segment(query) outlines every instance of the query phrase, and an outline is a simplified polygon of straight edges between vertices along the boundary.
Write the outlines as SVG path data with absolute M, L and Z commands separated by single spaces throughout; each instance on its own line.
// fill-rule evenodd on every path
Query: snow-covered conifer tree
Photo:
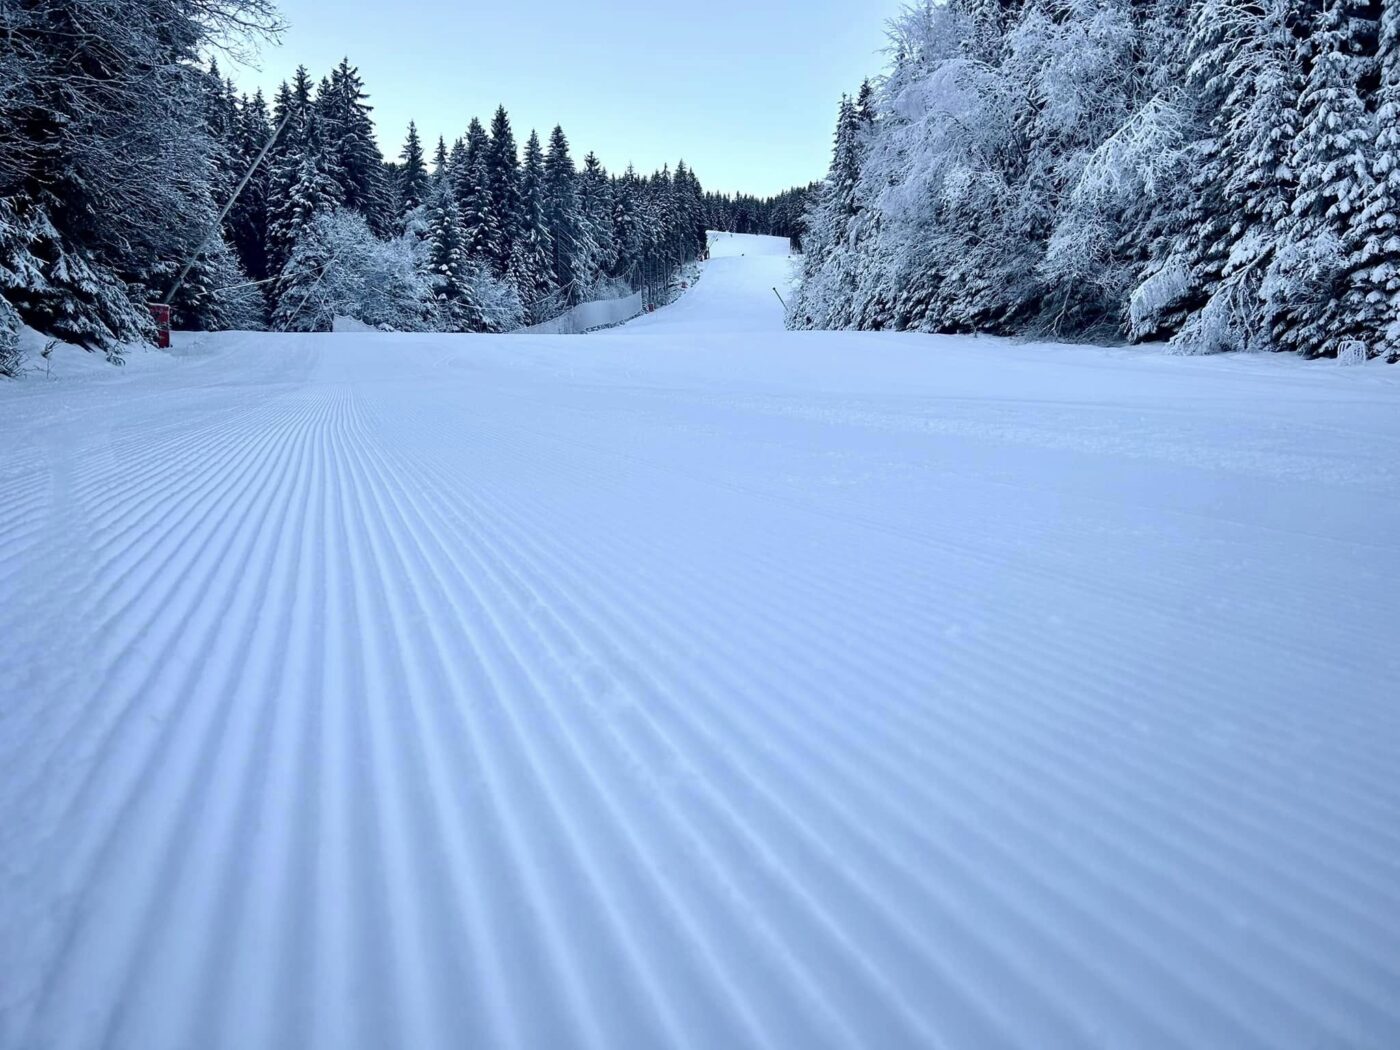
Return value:
M 408 132 L 400 158 L 401 163 L 398 174 L 397 212 L 401 224 L 405 217 L 425 202 L 429 194 L 430 180 L 422 146 L 415 123 L 410 121 Z
M 468 260 L 464 248 L 460 213 L 457 206 L 455 193 L 444 168 L 440 176 L 435 179 L 425 206 L 427 272 L 440 315 L 448 331 L 478 331 L 478 306 L 473 300 L 474 287 L 470 279 Z
M 577 182 L 580 216 L 585 228 L 586 238 L 593 248 L 593 252 L 585 267 L 589 285 L 613 273 L 618 259 L 618 250 L 614 227 L 614 204 L 611 185 L 606 172 L 596 154 L 590 151 L 586 156 Z
M 510 120 L 505 108 L 500 106 L 492 119 L 488 149 L 486 153 L 486 183 L 490 204 L 489 256 L 494 274 L 502 277 L 509 269 L 512 257 L 512 251 L 517 234 L 519 206 L 519 159 Z
M 528 318 L 532 323 L 546 319 L 550 298 L 557 288 L 553 278 L 553 256 L 550 234 L 545 215 L 545 176 L 544 159 L 538 135 L 532 131 L 527 141 L 521 171 L 517 230 L 508 277 L 517 291 Z
M 381 235 L 389 234 L 391 207 L 390 192 L 385 175 L 383 157 L 376 142 L 372 111 L 360 72 L 345 57 L 331 73 L 314 101 L 324 142 L 324 147 L 334 158 L 343 205 L 362 214 L 372 230 Z
M 1357 0 L 1331 0 L 1317 17 L 1309 45 L 1311 64 L 1299 102 L 1299 130 L 1292 146 L 1290 166 L 1295 174 L 1296 194 L 1263 290 L 1274 308 L 1275 337 L 1280 345 L 1313 356 L 1336 351 L 1342 342 L 1359 337 L 1356 320 L 1340 311 L 1347 270 L 1346 243 L 1350 224 L 1361 214 L 1372 181 L 1365 149 L 1373 131 L 1358 87 L 1367 65 L 1360 52 L 1360 40 L 1368 30 Z
M 1378 49 L 1380 84 L 1378 106 L 1370 121 L 1370 177 L 1359 212 L 1354 217 L 1348 241 L 1348 286 L 1342 310 L 1351 318 L 1370 355 L 1400 360 L 1400 5 L 1392 0 L 1382 5 Z
M 577 193 L 575 168 L 569 150 L 567 139 L 561 127 L 556 125 L 551 134 L 550 144 L 543 163 L 543 198 L 545 226 L 548 232 L 553 284 L 561 291 L 563 305 L 570 306 L 583 300 L 587 275 L 583 270 L 592 250 L 582 224 Z
M 488 183 L 488 162 L 489 140 L 481 124 L 476 118 L 472 118 L 465 141 L 462 160 L 455 170 L 455 184 L 462 220 L 465 252 L 470 259 L 491 261 L 492 235 L 492 219 L 490 189 Z

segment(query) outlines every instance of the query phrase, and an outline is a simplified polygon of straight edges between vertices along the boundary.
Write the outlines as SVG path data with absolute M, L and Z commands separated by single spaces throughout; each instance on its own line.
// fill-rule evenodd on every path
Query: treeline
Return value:
M 153 335 L 147 304 L 163 300 L 184 263 L 204 245 L 170 305 L 179 327 L 324 330 L 338 313 L 401 330 L 499 331 L 546 318 L 588 298 L 645 287 L 659 290 L 681 264 L 704 253 L 707 210 L 699 180 L 683 163 L 647 176 L 608 173 L 592 153 L 576 165 L 563 129 L 556 127 L 545 143 L 531 131 L 520 150 L 505 109 L 498 109 L 488 129 L 473 119 L 459 140 L 430 149 L 411 126 L 397 161 L 381 156 L 365 85 L 347 60 L 315 84 L 304 69 L 271 100 L 242 94 L 198 57 L 209 47 L 280 29 L 271 0 L 106 0 L 21 0 L 0 6 L 0 351 L 12 350 L 20 321 L 62 338 L 119 355 L 122 344 Z M 269 153 L 221 225 L 217 214 L 269 141 Z
M 151 324 L 144 303 L 173 278 L 177 261 L 189 255 L 216 218 L 214 150 L 198 100 L 206 78 L 196 63 L 200 49 L 217 40 L 277 31 L 276 15 L 269 0 L 105 0 L 11 0 L 0 4 L 0 310 L 0 354 L 12 354 L 19 319 L 69 340 L 116 352 L 123 341 L 146 337 Z M 202 267 L 204 284 L 238 283 L 237 260 L 223 243 L 214 243 Z
M 768 198 L 740 194 L 736 195 L 705 194 L 705 206 L 708 228 L 730 233 L 755 234 L 788 237 L 793 241 L 795 247 L 800 248 L 804 217 L 808 207 L 809 196 L 819 188 L 819 182 L 808 186 L 793 188 Z
M 683 162 L 643 178 L 630 169 L 613 177 L 591 152 L 576 166 L 563 128 L 554 127 L 546 144 L 532 130 L 520 150 L 506 109 L 498 107 L 488 128 L 475 118 L 451 146 L 439 138 L 431 157 L 412 124 L 397 162 L 385 163 L 376 144 L 370 104 L 357 70 L 345 60 L 314 88 L 304 68 L 279 89 L 270 110 L 260 95 L 240 97 L 223 81 L 207 102 L 222 168 L 231 173 L 247 170 L 260 148 L 276 134 L 265 172 L 242 194 L 225 232 L 250 280 L 266 281 L 272 326 L 279 330 L 326 330 L 337 313 L 400 330 L 503 331 L 551 317 L 582 301 L 663 284 L 677 268 L 705 251 L 703 188 Z
M 796 327 L 1047 333 L 1070 337 L 1166 340 L 1180 353 L 1277 349 L 1357 361 L 1400 358 L 1400 8 L 1396 0 L 923 0 L 891 24 L 892 66 L 877 86 L 841 103 L 831 169 L 811 207 L 802 285 L 789 318 Z

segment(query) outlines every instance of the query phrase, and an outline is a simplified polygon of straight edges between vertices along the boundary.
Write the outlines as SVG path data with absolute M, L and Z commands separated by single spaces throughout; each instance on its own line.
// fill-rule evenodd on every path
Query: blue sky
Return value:
M 621 170 L 630 160 L 645 171 L 682 157 L 696 169 L 707 189 L 768 194 L 824 174 L 839 95 L 881 69 L 884 22 L 899 8 L 899 0 L 701 0 L 684 4 L 655 0 L 524 0 L 515 3 L 472 0 L 282 0 L 281 11 L 291 27 L 280 45 L 263 47 L 254 67 L 231 70 L 240 87 L 271 90 L 303 61 L 317 80 L 346 54 L 366 79 L 385 153 L 397 156 L 409 118 L 415 119 L 426 141 L 459 136 L 473 114 L 486 122 L 497 103 L 505 103 L 520 139 L 534 126 L 545 136 L 555 123 L 562 123 L 578 156 L 593 148 L 610 169 Z

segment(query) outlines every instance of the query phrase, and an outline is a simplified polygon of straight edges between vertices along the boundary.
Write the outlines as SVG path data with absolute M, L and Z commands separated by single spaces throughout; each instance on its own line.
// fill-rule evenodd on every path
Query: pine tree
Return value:
M 401 165 L 398 179 L 397 214 L 401 225 L 408 215 L 425 202 L 430 190 L 430 180 L 420 139 L 414 122 L 410 122 L 408 133 L 401 155 Z
M 446 329 L 450 331 L 480 331 L 479 306 L 475 301 L 468 261 L 464 249 L 460 215 L 453 188 L 444 170 L 442 176 L 433 182 L 426 205 L 427 229 L 427 266 L 431 287 Z
M 804 242 L 803 281 L 793 307 L 793 323 L 799 327 L 845 327 L 851 315 L 855 286 L 848 241 L 852 223 L 857 214 L 857 188 L 861 175 L 862 158 L 861 143 L 863 116 L 849 97 L 843 96 L 839 107 L 831 162 L 826 179 L 812 199 L 804 225 L 808 232 Z
M 273 180 L 278 191 L 269 209 L 269 258 L 277 266 L 277 279 L 273 287 L 274 325 L 285 329 L 296 324 L 307 283 L 320 279 L 320 272 L 311 272 L 311 267 L 329 265 L 320 249 L 307 249 L 303 243 L 316 219 L 342 205 L 341 186 L 334 157 L 324 148 L 317 115 L 311 111 L 305 121 L 304 149 L 300 156 L 287 156 L 285 170 L 274 173 Z
M 460 210 L 461 208 L 465 250 L 469 259 L 491 262 L 492 257 L 492 219 L 490 189 L 488 179 L 489 139 L 477 118 L 472 118 L 467 132 L 461 165 L 457 166 L 455 183 Z
M 208 330 L 260 327 L 263 320 L 260 294 L 247 286 L 249 278 L 234 249 L 238 219 L 257 203 L 250 193 L 237 215 L 231 211 L 221 228 L 195 258 L 171 305 L 175 327 Z M 250 162 L 244 159 L 242 145 L 243 119 L 232 84 L 220 76 L 217 61 L 212 61 L 201 86 L 203 127 L 208 138 L 211 176 L 194 213 L 196 226 L 201 230 L 199 240 L 214 226 L 218 210 L 230 199 Z M 179 264 L 176 260 L 156 260 L 142 270 L 147 285 L 165 288 L 172 282 Z
M 302 133 L 304 113 L 298 109 L 290 85 L 284 80 L 279 86 L 275 95 L 269 122 L 271 129 L 281 129 L 264 162 L 269 172 L 287 168 L 287 156 L 298 155 L 305 145 Z
M 641 263 L 642 245 L 642 236 L 638 211 L 638 177 L 630 163 L 623 175 L 615 181 L 612 187 L 613 209 L 613 229 L 617 254 L 614 276 L 630 276 L 634 287 L 639 283 L 638 269 Z
M 283 81 L 279 86 L 273 102 L 271 123 L 274 128 L 284 128 L 269 154 L 268 161 L 273 166 L 282 165 L 288 155 L 299 155 L 306 147 L 307 119 L 311 111 L 311 78 L 304 66 L 298 66 L 292 84 Z
M 210 191 L 215 200 L 222 202 L 230 196 L 241 174 L 237 161 L 237 136 L 238 114 L 237 104 L 229 83 L 221 77 L 216 59 L 211 59 L 208 71 L 201 85 L 203 126 L 210 141 L 210 160 L 212 168 Z
M 273 192 L 268 214 L 268 261 L 278 274 L 282 273 L 299 240 L 315 216 L 343 204 L 340 174 L 335 158 L 325 147 L 317 114 L 308 112 L 301 124 L 302 149 L 285 155 L 271 177 Z
M 464 188 L 467 172 L 467 151 L 464 139 L 460 137 L 455 140 L 448 153 L 446 163 L 447 176 L 452 182 L 459 209 L 462 209 L 464 202 Z
M 248 277 L 222 235 L 215 235 L 194 261 L 175 295 L 168 304 L 172 307 L 172 326 L 176 328 L 209 331 L 232 329 L 255 330 L 264 327 L 264 304 L 259 293 L 248 285 Z M 165 287 L 175 276 L 174 263 L 161 266 L 153 272 L 159 279 L 158 287 Z M 206 219 L 212 225 L 215 215 L 211 207 Z
M 512 129 L 506 110 L 501 105 L 492 119 L 490 138 L 486 156 L 486 185 L 490 203 L 490 228 L 488 232 L 488 255 L 495 276 L 504 276 L 510 268 L 514 244 L 517 234 L 519 203 L 519 161 Z
M 272 122 L 274 127 L 285 127 L 275 144 L 268 159 L 274 163 L 285 165 L 285 160 L 289 155 L 298 156 L 306 149 L 308 121 L 311 111 L 312 82 L 305 66 L 298 66 L 291 84 L 282 82 L 274 99 Z M 293 167 L 299 161 L 293 161 Z
M 268 262 L 268 199 L 270 182 L 269 165 L 266 160 L 253 174 L 247 185 L 236 201 L 227 221 L 227 236 L 244 270 L 252 281 L 262 281 L 271 275 Z M 236 136 L 236 152 L 238 171 L 247 172 L 256 160 L 273 132 L 263 94 L 259 91 L 250 99 L 244 98 L 239 108 Z
M 707 246 L 707 228 L 703 197 L 703 188 L 692 170 L 681 160 L 678 164 L 673 184 L 673 197 L 677 215 L 679 246 L 683 262 L 701 258 Z
M 509 280 L 517 291 L 530 322 L 544 321 L 549 298 L 556 290 L 552 269 L 553 253 L 545 212 L 545 171 L 543 154 L 538 136 L 533 130 L 527 140 L 521 172 L 517 233 L 508 274 Z
M 382 236 L 389 234 L 391 207 L 389 187 L 385 178 L 383 157 L 376 142 L 372 111 L 359 71 L 343 58 L 318 93 L 315 104 L 326 149 L 334 159 L 344 205 L 362 214 L 373 231 Z
M 1176 352 L 1203 353 L 1267 346 L 1270 326 L 1259 290 L 1274 249 L 1273 227 L 1287 192 L 1287 144 L 1297 127 L 1292 117 L 1297 85 L 1292 81 L 1293 43 L 1279 29 L 1278 15 L 1289 0 L 1204 0 L 1192 7 L 1179 71 L 1167 62 L 1171 81 L 1184 81 L 1191 105 L 1157 106 L 1136 139 L 1149 147 L 1133 158 L 1134 166 L 1150 170 L 1147 177 L 1133 179 L 1116 248 L 1137 265 L 1138 277 L 1131 298 L 1129 335 L 1138 340 L 1168 336 Z M 1184 125 L 1194 138 L 1173 151 L 1169 145 Z M 1160 78 L 1162 73 L 1146 66 L 1139 75 L 1147 83 Z M 1147 34 L 1149 41 L 1167 35 L 1164 29 Z
M 1311 41 L 1312 63 L 1299 103 L 1300 125 L 1289 164 L 1296 173 L 1297 190 L 1283 243 L 1270 274 L 1270 295 L 1276 305 L 1275 334 L 1280 345 L 1314 356 L 1333 352 L 1358 335 L 1355 318 L 1344 316 L 1340 309 L 1345 277 L 1344 240 L 1353 215 L 1359 213 L 1370 190 L 1370 172 L 1365 152 L 1371 130 L 1357 84 L 1365 69 L 1357 41 L 1367 30 L 1353 0 L 1334 0 L 1319 14 Z
M 307 112 L 311 107 L 313 92 L 313 81 L 305 65 L 299 65 L 294 74 L 291 86 L 291 94 L 295 108 L 300 112 Z
M 449 179 L 449 157 L 444 137 L 440 135 L 434 152 L 434 164 L 432 176 L 434 183 L 439 183 Z
M 556 125 L 551 134 L 550 145 L 543 162 L 544 222 L 548 232 L 553 283 L 561 290 L 564 304 L 570 306 L 582 301 L 584 294 L 584 266 L 590 250 L 581 224 L 574 165 L 569 153 L 568 142 L 561 127 Z
M 862 128 L 867 129 L 873 125 L 876 115 L 875 91 L 869 79 L 863 81 L 858 93 L 855 105 L 856 115 Z
M 19 314 L 0 293 L 0 376 L 14 378 L 20 374 L 22 358 L 19 346 L 19 330 L 23 322 Z
M 1217 143 L 1213 176 L 1220 186 L 1209 196 L 1219 214 L 1214 224 L 1224 227 L 1225 257 L 1218 280 L 1209 290 L 1209 300 L 1172 341 L 1193 352 L 1272 348 L 1273 324 L 1262 295 L 1264 278 L 1277 250 L 1279 231 L 1286 223 L 1294 190 L 1290 154 L 1298 126 L 1296 103 L 1301 88 L 1297 49 L 1288 26 L 1289 0 L 1269 0 L 1260 7 L 1251 2 L 1225 8 L 1209 30 L 1216 45 L 1196 62 L 1197 76 L 1209 76 L 1220 97 L 1206 96 Z M 1237 28 L 1235 33 L 1222 33 L 1215 27 L 1223 23 Z M 1207 24 L 1208 8 L 1195 19 L 1198 25 Z M 1180 222 L 1193 222 L 1192 212 L 1184 212 Z
M 1384 356 L 1394 364 L 1400 359 L 1400 5 L 1390 1 L 1382 6 L 1379 40 L 1380 89 L 1378 107 L 1372 119 L 1370 180 L 1349 240 L 1349 284 L 1342 308 L 1352 319 L 1371 356 Z
M 47 207 L 23 196 L 15 198 L 0 197 L 0 298 L 6 301 L 24 320 L 65 341 L 106 351 L 110 359 L 119 359 L 123 343 L 142 338 L 147 332 L 145 319 L 131 307 L 124 286 L 83 247 L 69 247 L 49 215 Z
M 614 226 L 614 204 L 610 180 L 598 157 L 591 150 L 586 156 L 578 180 L 579 207 L 588 238 L 596 249 L 588 265 L 589 283 L 613 273 L 618 261 L 618 249 Z

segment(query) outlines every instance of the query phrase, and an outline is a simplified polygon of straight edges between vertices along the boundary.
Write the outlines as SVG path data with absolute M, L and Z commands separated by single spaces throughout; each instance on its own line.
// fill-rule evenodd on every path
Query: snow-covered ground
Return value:
M 0 386 L 0 1046 L 11 1048 L 849 1047 L 1394 1048 L 1400 1038 L 1400 369 L 1347 369 L 1277 357 L 1204 359 L 927 336 L 784 333 L 776 295 L 788 260 L 726 237 L 697 287 L 669 310 L 597 336 L 207 336 L 183 338 L 175 353 Z

